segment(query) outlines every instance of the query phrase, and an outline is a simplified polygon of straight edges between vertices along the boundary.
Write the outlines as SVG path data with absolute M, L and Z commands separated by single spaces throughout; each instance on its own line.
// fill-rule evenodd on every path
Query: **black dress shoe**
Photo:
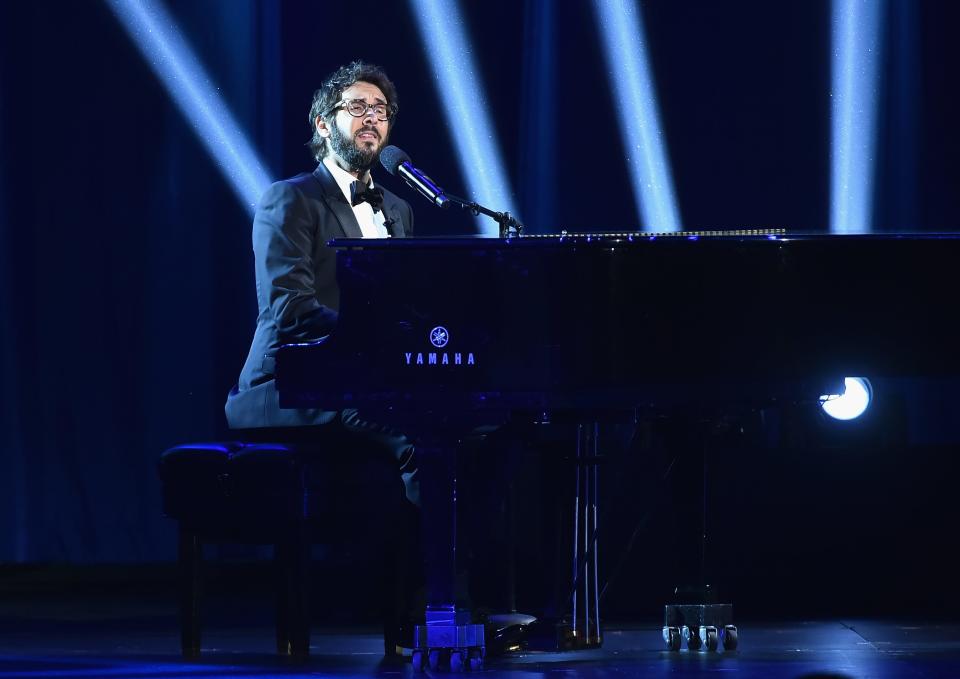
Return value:
M 498 656 L 513 652 L 524 650 L 526 646 L 526 632 L 529 625 L 536 622 L 537 618 L 531 615 L 513 612 L 515 613 L 488 613 L 482 614 L 479 621 L 484 625 L 484 637 L 487 655 Z
M 403 649 L 412 649 L 414 641 L 414 631 L 416 624 L 415 622 L 407 622 L 399 624 L 389 624 L 384 626 L 384 657 L 403 657 Z

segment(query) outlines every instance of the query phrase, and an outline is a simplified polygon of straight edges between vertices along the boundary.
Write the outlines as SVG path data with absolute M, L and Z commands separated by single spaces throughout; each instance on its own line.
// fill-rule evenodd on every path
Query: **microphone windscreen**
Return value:
M 392 175 L 395 175 L 399 166 L 404 163 L 412 163 L 410 157 L 401 149 L 393 145 L 389 145 L 383 149 L 380 155 L 380 160 L 385 169 Z

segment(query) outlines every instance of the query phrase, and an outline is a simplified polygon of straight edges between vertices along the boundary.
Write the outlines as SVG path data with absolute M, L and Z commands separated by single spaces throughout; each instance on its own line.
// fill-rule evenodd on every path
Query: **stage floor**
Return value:
M 676 678 L 732 676 L 754 678 L 895 678 L 960 677 L 960 626 L 872 620 L 835 620 L 740 624 L 740 647 L 734 652 L 663 651 L 658 627 L 621 625 L 607 630 L 602 649 L 561 653 L 527 652 L 489 658 L 481 674 L 492 679 L 496 677 L 667 677 Z M 141 615 L 107 620 L 3 620 L 0 644 L 0 676 L 5 678 L 88 677 L 308 677 L 415 676 L 409 661 L 382 660 L 382 638 L 374 628 L 314 629 L 310 658 L 302 663 L 292 663 L 273 655 L 271 627 L 218 625 L 209 627 L 201 660 L 189 662 L 179 659 L 175 616 L 165 613 L 145 611 Z
M 173 677 L 308 677 L 415 676 L 410 661 L 382 660 L 382 636 L 372 624 L 329 625 L 319 618 L 312 631 L 311 657 L 299 665 L 274 655 L 271 602 L 266 592 L 211 592 L 201 660 L 188 662 L 180 658 L 175 595 L 163 582 L 154 587 L 142 578 L 110 585 L 107 577 L 94 586 L 88 581 L 73 583 L 61 576 L 57 587 L 39 586 L 23 573 L 0 579 L 0 677 L 41 679 L 47 677 L 120 677 L 125 679 Z M 666 677 L 684 679 L 691 677 L 896 678 L 960 677 L 960 623 L 899 619 L 784 619 L 773 621 L 737 619 L 741 643 L 735 652 L 664 651 L 657 620 L 607 623 L 602 649 L 561 653 L 523 652 L 487 659 L 483 677 Z

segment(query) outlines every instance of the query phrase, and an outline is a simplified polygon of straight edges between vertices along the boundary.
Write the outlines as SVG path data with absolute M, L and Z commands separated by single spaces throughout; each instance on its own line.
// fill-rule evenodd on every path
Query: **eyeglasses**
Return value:
M 376 119 L 380 121 L 387 121 L 393 118 L 396 114 L 398 110 L 397 105 L 393 104 L 377 103 L 369 104 L 362 99 L 348 99 L 337 103 L 329 109 L 328 114 L 339 108 L 343 108 L 348 114 L 354 117 L 362 117 L 366 115 L 368 111 L 372 111 Z

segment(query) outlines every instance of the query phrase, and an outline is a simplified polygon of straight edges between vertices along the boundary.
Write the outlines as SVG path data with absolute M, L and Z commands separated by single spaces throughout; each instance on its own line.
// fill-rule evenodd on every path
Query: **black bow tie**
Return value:
M 369 186 L 358 181 L 353 181 L 350 188 L 351 198 L 351 205 L 356 206 L 363 202 L 368 202 L 375 213 L 380 211 L 383 201 L 383 192 L 380 188 Z

